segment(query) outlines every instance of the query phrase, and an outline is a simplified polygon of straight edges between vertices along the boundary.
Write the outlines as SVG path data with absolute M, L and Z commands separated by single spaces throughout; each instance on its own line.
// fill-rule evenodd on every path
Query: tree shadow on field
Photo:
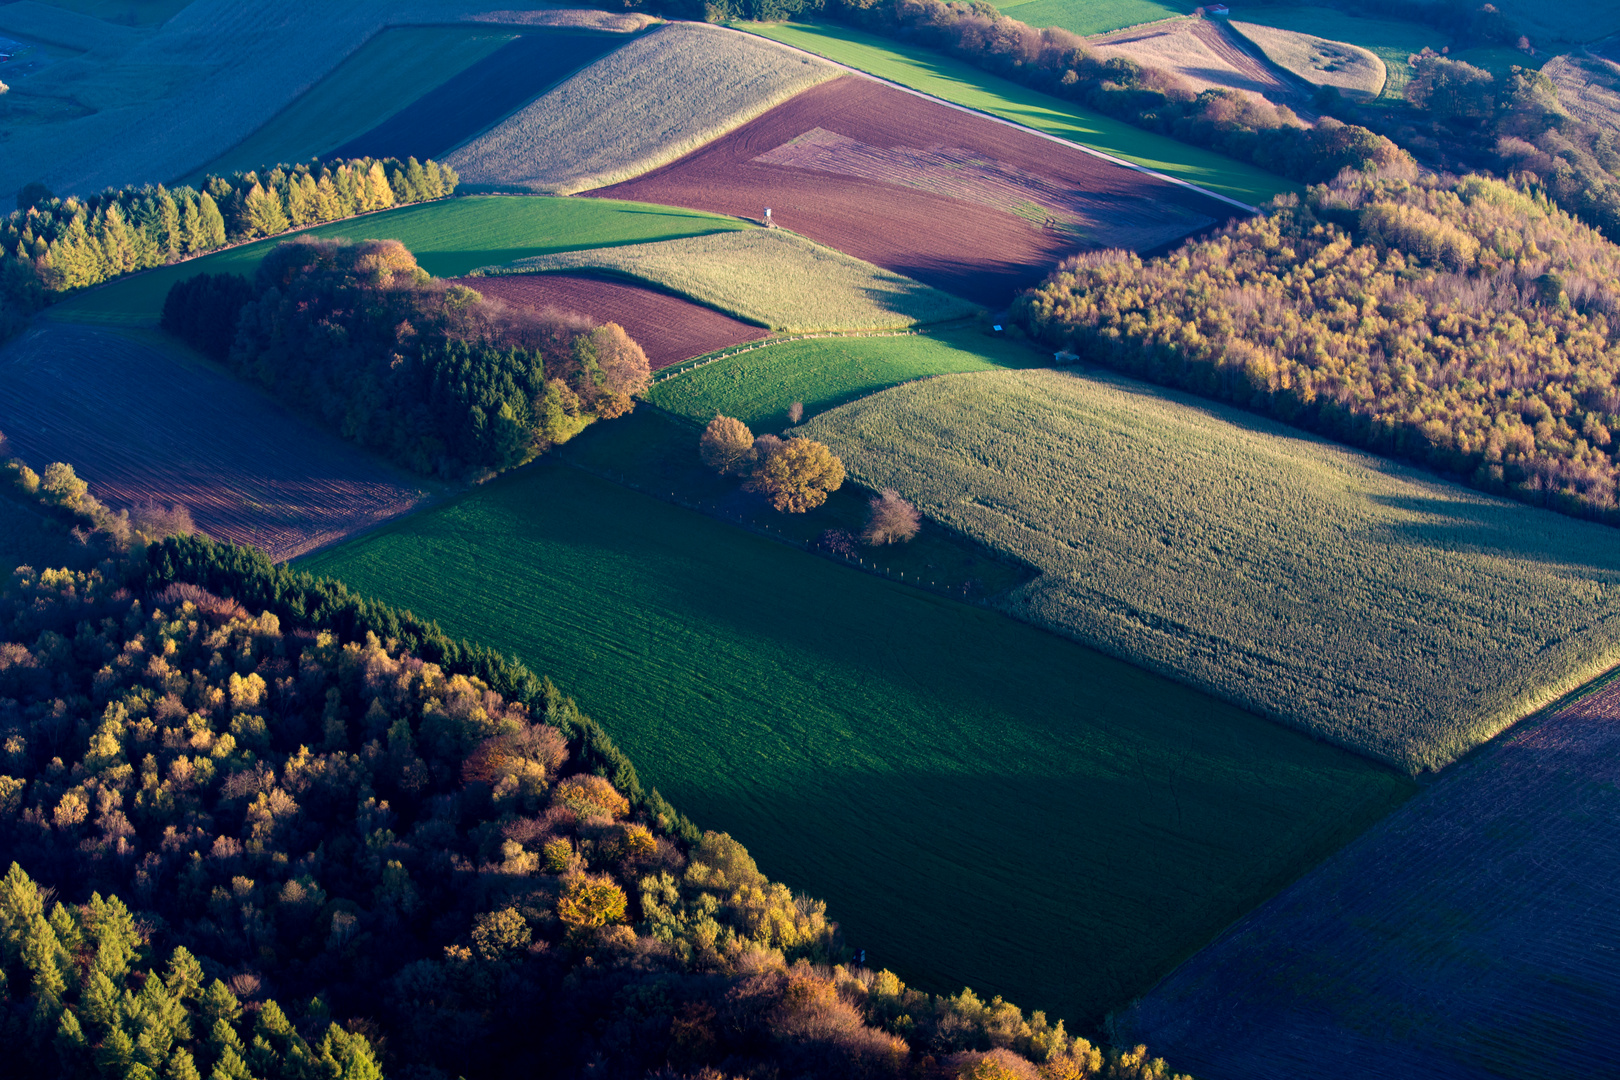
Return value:
M 1487 555 L 1518 562 L 1526 561 L 1569 570 L 1591 579 L 1620 584 L 1620 529 L 1580 520 L 1551 511 L 1459 488 L 1454 497 L 1418 494 L 1401 496 L 1369 494 L 1369 502 L 1402 512 L 1407 520 L 1381 523 L 1366 533 L 1373 543 L 1393 549 L 1435 549 L 1464 554 Z M 1437 478 L 1420 478 L 1408 475 L 1400 478 L 1436 485 L 1444 482 Z

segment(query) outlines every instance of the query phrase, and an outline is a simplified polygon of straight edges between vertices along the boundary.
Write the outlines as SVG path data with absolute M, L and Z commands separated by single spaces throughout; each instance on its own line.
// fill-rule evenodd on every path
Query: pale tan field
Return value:
M 1358 46 L 1303 33 L 1244 22 L 1231 22 L 1230 26 L 1260 49 L 1269 60 L 1313 85 L 1336 87 L 1345 97 L 1358 101 L 1370 101 L 1383 91 L 1388 72 L 1382 59 L 1371 52 Z
M 643 281 L 739 318 L 783 332 L 845 331 L 901 328 L 971 315 L 977 309 L 966 301 L 781 230 L 751 229 L 669 241 L 540 256 L 476 272 L 489 275 L 571 270 L 596 270 Z
M 522 191 L 569 194 L 629 179 L 666 163 L 734 129 L 812 85 L 841 74 L 835 67 L 763 40 L 697 24 L 672 24 L 611 53 L 448 156 L 468 191 Z
M 1181 78 L 1192 92 L 1210 89 L 1230 89 L 1248 92 L 1276 101 L 1296 97 L 1293 88 L 1283 83 L 1275 74 L 1227 40 L 1220 27 L 1202 19 L 1170 19 L 1092 39 L 1086 47 L 1101 58 L 1124 57 L 1146 66 L 1168 70 Z
M 1620 132 L 1620 65 L 1595 57 L 1575 55 L 1555 57 L 1540 69 L 1554 82 L 1560 104 L 1574 117 L 1586 123 Z

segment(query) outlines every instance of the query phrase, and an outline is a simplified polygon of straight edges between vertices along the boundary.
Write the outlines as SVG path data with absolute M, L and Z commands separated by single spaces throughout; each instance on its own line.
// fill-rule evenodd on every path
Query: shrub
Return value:
M 778 512 L 803 513 L 823 504 L 830 492 L 838 489 L 844 483 L 845 471 L 842 461 L 823 444 L 806 438 L 793 438 L 769 448 L 744 488 L 765 495 Z
M 622 889 L 607 877 L 594 875 L 579 875 L 568 881 L 558 902 L 557 909 L 558 918 L 575 937 L 593 930 L 621 922 L 627 909 L 627 899 Z
M 739 475 L 747 471 L 754 459 L 754 437 L 748 426 L 738 420 L 717 414 L 705 429 L 700 439 L 700 456 L 704 464 L 723 475 Z

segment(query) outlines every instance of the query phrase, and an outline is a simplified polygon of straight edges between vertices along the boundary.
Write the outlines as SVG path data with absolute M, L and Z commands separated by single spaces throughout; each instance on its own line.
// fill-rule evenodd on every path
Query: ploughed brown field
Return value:
M 91 493 L 116 510 L 149 501 L 188 506 L 198 528 L 215 538 L 257 546 L 280 561 L 411 509 L 428 494 L 420 483 L 287 411 L 262 393 L 174 347 L 126 333 L 78 325 L 46 323 L 0 349 L 0 429 L 9 439 L 10 451 L 38 470 L 54 460 L 68 462 L 90 485 Z
M 642 177 L 589 193 L 595 196 L 651 202 L 761 219 L 767 206 L 777 224 L 849 254 L 973 301 L 996 307 L 1007 303 L 1018 289 L 1036 284 L 1060 258 L 1082 250 L 1119 247 L 1140 251 L 1159 247 L 1233 215 L 1232 207 L 1186 188 L 1099 159 L 1075 148 L 860 77 L 846 76 L 811 88 L 723 138 Z
M 462 283 L 489 297 L 542 310 L 549 308 L 585 315 L 600 323 L 617 322 L 643 348 L 654 371 L 716 350 L 770 336 L 770 330 L 742 322 L 714 310 L 656 290 L 589 275 L 538 273 L 457 279 Z

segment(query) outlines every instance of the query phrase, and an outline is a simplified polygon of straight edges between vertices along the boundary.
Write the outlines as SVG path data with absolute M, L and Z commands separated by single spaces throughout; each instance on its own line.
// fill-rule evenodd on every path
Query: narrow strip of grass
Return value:
M 574 693 L 633 757 L 644 778 L 705 827 L 737 835 L 772 877 L 826 899 L 851 945 L 869 949 L 869 962 L 939 991 L 970 985 L 1092 1028 L 1264 897 L 1403 800 L 1414 787 L 1396 773 L 1001 615 L 863 574 L 546 460 L 301 564 L 440 622 L 448 632 L 512 652 Z M 613 438 L 611 423 L 585 437 Z
M 1103 34 L 1143 24 L 1190 13 L 1195 5 L 1187 0 L 1026 0 L 1000 0 L 994 6 L 1003 13 L 1036 28 L 1055 26 L 1083 36 Z
M 1260 204 L 1281 193 L 1302 191 L 1302 186 L 1247 164 L 1143 130 L 982 71 L 968 63 L 925 48 L 834 25 L 791 23 L 746 23 L 739 27 L 936 97 L 993 115 L 1109 154 L 1249 204 Z
M 317 226 L 298 234 L 355 239 L 397 239 L 410 249 L 427 272 L 442 277 L 465 275 L 478 266 L 556 252 L 666 240 L 746 228 L 740 220 L 691 210 L 601 199 L 580 200 L 531 196 L 477 196 L 444 200 Z M 288 236 L 281 236 L 135 275 L 80 293 L 49 309 L 50 317 L 70 321 L 145 326 L 156 325 L 170 286 L 202 272 L 251 274 L 266 254 Z

